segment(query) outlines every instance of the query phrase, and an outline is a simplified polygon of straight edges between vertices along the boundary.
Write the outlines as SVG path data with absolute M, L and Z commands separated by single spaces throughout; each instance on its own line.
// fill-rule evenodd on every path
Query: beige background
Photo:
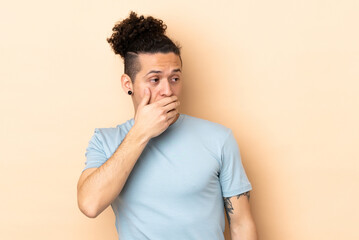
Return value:
M 358 179 L 359 103 L 358 91 L 359 69 L 359 4 L 357 0 L 338 1 L 319 0 L 227 1 L 139 1 L 44 1 L 1 1 L 0 10 L 1 43 L 0 48 L 0 147 L 0 239 L 116 239 L 113 213 L 109 208 L 96 219 L 88 219 L 78 211 L 76 200 L 76 184 L 85 162 L 85 150 L 95 127 L 114 127 L 133 116 L 132 103 L 120 87 L 120 78 L 123 68 L 119 57 L 114 55 L 106 41 L 115 22 L 127 16 L 132 10 L 162 18 L 168 26 L 168 34 L 183 46 L 185 81 L 181 112 L 223 124 L 233 130 L 241 150 L 243 163 L 254 189 L 251 196 L 251 206 L 261 240 L 344 239 L 359 239 Z

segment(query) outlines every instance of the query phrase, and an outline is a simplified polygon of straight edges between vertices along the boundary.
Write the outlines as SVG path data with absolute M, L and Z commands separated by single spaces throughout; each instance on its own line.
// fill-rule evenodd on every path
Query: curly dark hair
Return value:
M 151 15 L 145 18 L 142 14 L 139 18 L 135 12 L 131 11 L 129 17 L 115 24 L 113 28 L 113 32 L 111 37 L 106 39 L 111 46 L 115 53 L 120 55 L 124 60 L 124 70 L 125 74 L 129 75 L 132 81 L 134 81 L 137 73 L 142 69 L 138 60 L 138 54 L 143 53 L 166 53 L 173 52 L 180 57 L 180 46 L 175 44 L 172 40 L 165 35 L 167 27 L 162 20 L 153 18 Z

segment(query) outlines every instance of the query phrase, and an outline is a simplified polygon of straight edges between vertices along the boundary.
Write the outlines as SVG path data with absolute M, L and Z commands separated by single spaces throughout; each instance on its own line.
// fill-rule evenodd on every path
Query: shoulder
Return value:
M 110 143 L 117 143 L 118 141 L 122 141 L 130 129 L 132 128 L 134 121 L 135 120 L 131 119 L 127 121 L 114 127 L 109 127 L 95 128 L 94 131 L 94 137 L 103 142 Z
M 231 129 L 221 124 L 215 122 L 200 118 L 187 115 L 184 116 L 184 121 L 185 125 L 186 125 L 192 129 L 190 130 L 197 134 L 203 135 L 209 138 L 214 138 L 222 142 L 232 133 Z

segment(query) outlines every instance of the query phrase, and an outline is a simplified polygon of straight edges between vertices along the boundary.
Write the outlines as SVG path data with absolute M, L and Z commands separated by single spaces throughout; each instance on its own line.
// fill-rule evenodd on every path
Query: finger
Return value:
M 178 113 L 178 110 L 174 110 L 167 113 L 167 121 L 169 121 L 176 117 Z
M 173 102 L 178 100 L 177 96 L 173 95 L 175 96 L 167 97 L 166 97 L 156 102 L 159 106 L 165 106 Z
M 173 102 L 163 107 L 163 109 L 166 111 L 164 112 L 168 112 L 172 110 L 177 108 L 180 104 L 180 102 L 178 101 L 174 101 L 176 102 Z
M 144 95 L 139 105 L 139 107 L 142 107 L 148 104 L 149 104 L 151 95 L 150 90 L 147 88 L 145 88 L 144 91 Z

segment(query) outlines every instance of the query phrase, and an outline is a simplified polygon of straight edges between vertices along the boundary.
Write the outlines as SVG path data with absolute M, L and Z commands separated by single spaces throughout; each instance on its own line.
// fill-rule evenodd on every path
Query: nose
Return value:
M 160 85 L 161 89 L 160 92 L 161 96 L 168 97 L 166 96 L 171 96 L 173 93 L 171 83 L 170 85 L 169 81 L 162 81 L 161 86 Z

